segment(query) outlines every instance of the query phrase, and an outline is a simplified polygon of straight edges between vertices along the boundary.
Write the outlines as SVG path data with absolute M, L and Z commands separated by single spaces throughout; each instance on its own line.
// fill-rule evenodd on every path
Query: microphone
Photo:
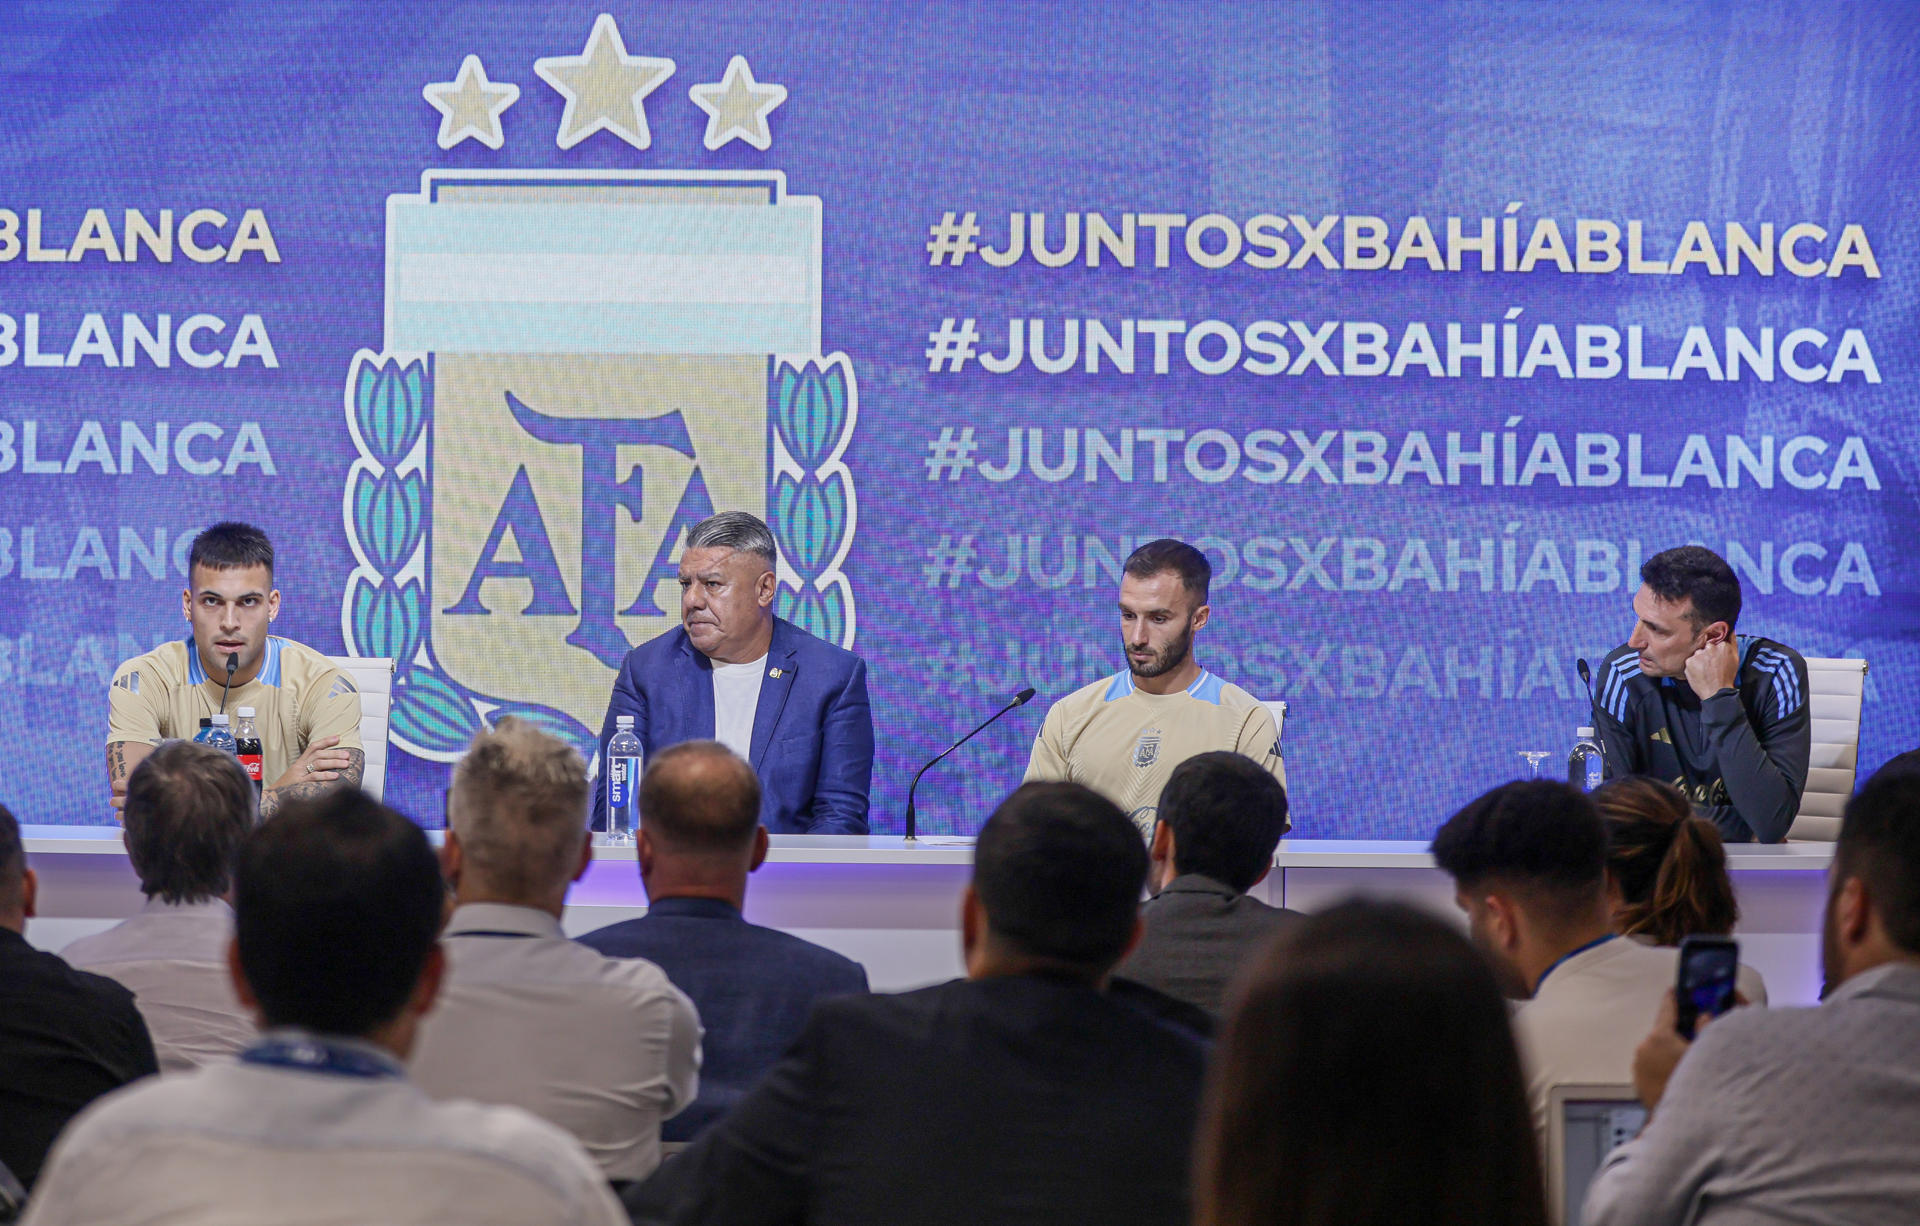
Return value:
M 1600 735 L 1600 722 L 1598 718 L 1597 702 L 1591 683 L 1591 671 L 1588 661 L 1583 657 L 1576 659 L 1576 669 L 1589 695 L 1591 724 L 1595 734 L 1595 743 L 1600 747 L 1603 764 L 1605 760 L 1605 741 Z
M 232 680 L 238 666 L 238 653 L 228 653 L 226 657 L 226 676 L 223 688 L 223 695 L 220 712 L 224 713 L 226 703 Z
M 920 768 L 910 785 L 905 814 L 905 841 L 917 841 L 916 830 L 915 790 L 920 779 L 928 770 L 1011 710 L 1025 704 L 1035 696 L 1037 690 L 1028 686 L 1015 695 L 1013 699 L 963 737 Z

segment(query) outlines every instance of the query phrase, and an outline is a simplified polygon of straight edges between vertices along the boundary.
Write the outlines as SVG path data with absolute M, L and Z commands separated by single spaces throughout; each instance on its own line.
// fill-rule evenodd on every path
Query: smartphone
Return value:
M 1678 959 L 1676 998 L 1678 1007 L 1677 1030 L 1682 1037 L 1692 1040 L 1699 1016 L 1717 1017 L 1734 1007 L 1739 951 L 1737 942 L 1727 937 L 1694 935 L 1683 938 Z

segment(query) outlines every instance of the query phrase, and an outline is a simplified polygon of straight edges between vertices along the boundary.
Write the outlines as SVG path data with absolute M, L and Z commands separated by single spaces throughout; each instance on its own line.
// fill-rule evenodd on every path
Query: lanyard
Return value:
M 446 938 L 475 937 L 493 939 L 536 939 L 539 934 L 521 932 L 490 930 L 479 930 L 469 929 L 445 933 Z
M 1577 956 L 1601 945 L 1615 938 L 1616 934 L 1610 933 L 1583 945 L 1563 955 L 1547 968 L 1536 983 L 1534 990 L 1536 996 L 1546 980 L 1560 965 Z
M 329 1075 L 372 1079 L 401 1077 L 401 1069 L 392 1059 L 358 1047 L 333 1043 L 316 1036 L 263 1038 L 240 1055 L 240 1062 L 267 1067 L 290 1068 Z

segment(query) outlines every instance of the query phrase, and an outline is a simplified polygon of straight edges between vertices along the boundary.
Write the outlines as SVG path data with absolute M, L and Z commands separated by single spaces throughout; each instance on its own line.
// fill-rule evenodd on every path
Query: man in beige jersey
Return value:
M 1113 801 L 1151 838 L 1158 796 L 1175 767 L 1199 753 L 1221 750 L 1239 752 L 1265 767 L 1285 786 L 1285 769 L 1279 746 L 1280 729 L 1273 714 L 1254 696 L 1202 669 L 1192 655 L 1193 635 L 1209 621 L 1208 591 L 1212 569 L 1201 550 L 1165 537 L 1139 546 L 1125 562 L 1118 602 L 1128 669 L 1062 697 L 1050 708 L 1034 745 L 1024 781 L 1079 781 Z
M 222 522 L 204 530 L 192 542 L 182 607 L 192 635 L 120 664 L 111 685 L 106 761 L 113 808 L 124 808 L 128 778 L 134 767 L 165 739 L 195 737 L 202 718 L 247 707 L 254 709 L 263 750 L 261 817 L 271 816 L 281 804 L 337 785 L 359 786 L 365 760 L 359 737 L 360 697 L 351 680 L 318 651 L 267 632 L 280 607 L 280 594 L 273 586 L 274 549 L 263 531 L 244 523 Z

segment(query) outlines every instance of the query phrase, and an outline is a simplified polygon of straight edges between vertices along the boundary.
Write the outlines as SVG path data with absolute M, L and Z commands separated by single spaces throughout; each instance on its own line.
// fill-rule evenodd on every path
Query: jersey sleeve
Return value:
M 364 749 L 360 738 L 361 696 L 351 678 L 337 668 L 331 668 L 320 673 L 307 689 L 299 721 L 307 739 L 301 750 L 321 738 L 336 736 L 340 738 L 338 748 Z
M 1628 656 L 1612 656 L 1604 661 L 1595 679 L 1594 705 L 1595 731 L 1603 751 L 1604 776 L 1609 780 L 1641 773 L 1645 770 L 1641 747 L 1632 728 L 1632 710 L 1634 695 L 1629 683 Z
M 1284 789 L 1287 782 L 1284 758 L 1281 749 L 1281 730 L 1272 711 L 1263 704 L 1258 704 L 1242 723 L 1235 750 L 1259 764 L 1276 778 Z
M 109 721 L 106 743 L 131 742 L 152 745 L 162 740 L 161 713 L 165 706 L 165 686 L 156 669 L 142 656 L 121 664 L 115 674 L 109 690 Z
M 1071 774 L 1061 739 L 1061 704 L 1057 701 L 1049 710 L 1031 750 L 1030 759 L 1022 782 L 1035 782 L 1070 781 Z

